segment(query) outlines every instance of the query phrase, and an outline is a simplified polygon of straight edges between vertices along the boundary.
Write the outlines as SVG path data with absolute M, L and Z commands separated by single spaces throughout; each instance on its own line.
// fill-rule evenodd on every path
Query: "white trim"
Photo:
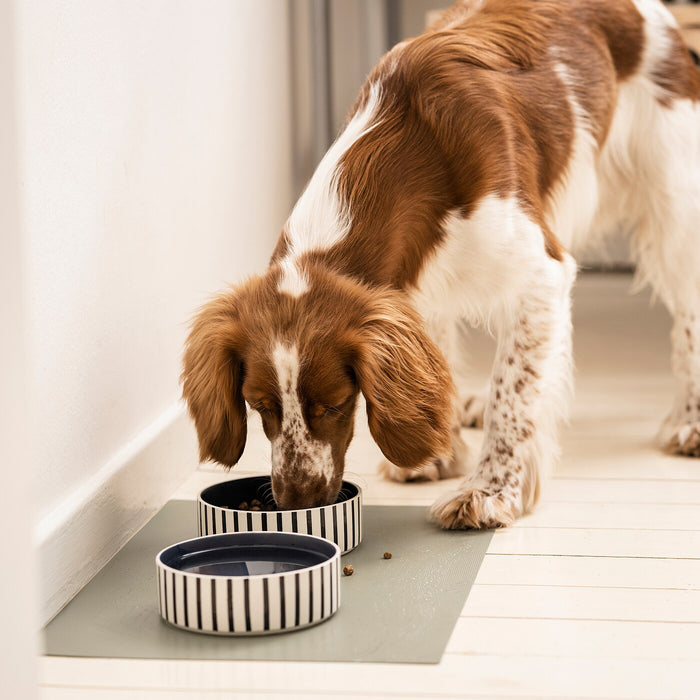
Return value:
M 40 622 L 45 624 L 66 605 L 80 590 L 158 510 L 196 469 L 198 465 L 196 434 L 182 403 L 178 402 L 170 407 L 157 419 L 126 445 L 98 471 L 38 523 L 34 531 L 34 539 L 40 562 Z

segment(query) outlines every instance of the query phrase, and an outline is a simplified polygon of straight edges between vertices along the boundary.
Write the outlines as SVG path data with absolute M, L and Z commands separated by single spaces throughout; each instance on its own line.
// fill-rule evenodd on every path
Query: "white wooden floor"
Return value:
M 573 698 L 700 699 L 700 461 L 661 455 L 651 441 L 671 401 L 667 313 L 658 305 L 650 309 L 647 295 L 628 296 L 629 278 L 623 275 L 593 275 L 580 279 L 575 301 L 577 391 L 571 426 L 565 430 L 563 460 L 535 512 L 507 530 L 497 531 L 439 666 L 257 662 L 146 661 L 43 658 L 41 666 L 42 698 L 49 700 L 115 699 L 273 698 Z M 373 475 L 380 455 L 361 425 L 348 458 L 348 470 L 365 488 L 366 503 L 427 504 L 451 483 L 401 485 L 383 482 Z M 266 469 L 269 447 L 256 424 L 238 474 Z M 194 474 L 175 496 L 193 498 L 202 487 L 226 477 L 211 467 Z M 475 335 L 473 349 L 474 376 L 483 380 L 488 363 L 490 343 Z M 482 433 L 472 430 L 464 436 L 477 449 Z

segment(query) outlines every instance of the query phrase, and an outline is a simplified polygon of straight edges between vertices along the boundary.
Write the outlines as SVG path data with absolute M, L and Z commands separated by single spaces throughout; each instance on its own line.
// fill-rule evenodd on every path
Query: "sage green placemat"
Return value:
M 317 626 L 295 632 L 261 637 L 229 638 L 196 634 L 168 626 L 158 615 L 155 556 L 163 547 L 196 536 L 195 502 L 191 501 L 171 501 L 137 534 L 45 629 L 45 651 L 46 655 L 117 658 L 283 660 L 438 663 L 475 578 L 491 538 L 492 532 L 444 532 L 426 523 L 426 508 L 401 506 L 364 506 L 363 511 L 363 543 L 343 558 L 343 564 L 354 564 L 355 574 L 341 579 L 341 608 L 331 619 Z M 390 560 L 382 559 L 385 551 L 393 553 Z

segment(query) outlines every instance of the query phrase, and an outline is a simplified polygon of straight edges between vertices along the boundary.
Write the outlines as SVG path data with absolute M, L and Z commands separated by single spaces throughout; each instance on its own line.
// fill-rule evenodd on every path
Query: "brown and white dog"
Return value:
M 679 383 L 676 403 L 660 434 L 665 448 L 677 453 L 700 456 L 700 77 L 670 15 L 658 0 L 461 0 L 422 35 L 395 46 L 369 75 L 343 132 L 324 157 L 285 226 L 266 272 L 208 302 L 194 322 L 184 357 L 183 391 L 198 431 L 202 458 L 233 466 L 246 442 L 246 403 L 259 414 L 272 447 L 272 486 L 281 509 L 332 503 L 339 491 L 359 391 L 365 397 L 370 431 L 390 463 L 389 476 L 417 467 L 435 479 L 464 472 L 465 453 L 458 434 L 465 415 L 451 379 L 451 332 L 459 318 L 488 323 L 499 341 L 484 417 L 485 436 L 478 464 L 458 489 L 433 505 L 432 518 L 445 528 L 506 526 L 535 504 L 541 480 L 557 456 L 557 424 L 565 413 L 571 381 L 570 292 L 577 268 L 570 252 L 624 223 L 634 227 L 632 242 L 641 278 L 651 284 L 673 313 L 673 367 Z M 477 402 L 471 401 L 466 421 L 472 420 Z

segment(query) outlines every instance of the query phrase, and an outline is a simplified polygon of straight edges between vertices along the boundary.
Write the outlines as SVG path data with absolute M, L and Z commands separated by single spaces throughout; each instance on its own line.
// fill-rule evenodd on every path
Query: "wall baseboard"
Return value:
M 178 401 L 122 449 L 92 477 L 38 523 L 34 536 L 40 567 L 40 622 L 44 624 L 51 620 L 155 513 L 199 465 L 196 434 L 183 404 Z

